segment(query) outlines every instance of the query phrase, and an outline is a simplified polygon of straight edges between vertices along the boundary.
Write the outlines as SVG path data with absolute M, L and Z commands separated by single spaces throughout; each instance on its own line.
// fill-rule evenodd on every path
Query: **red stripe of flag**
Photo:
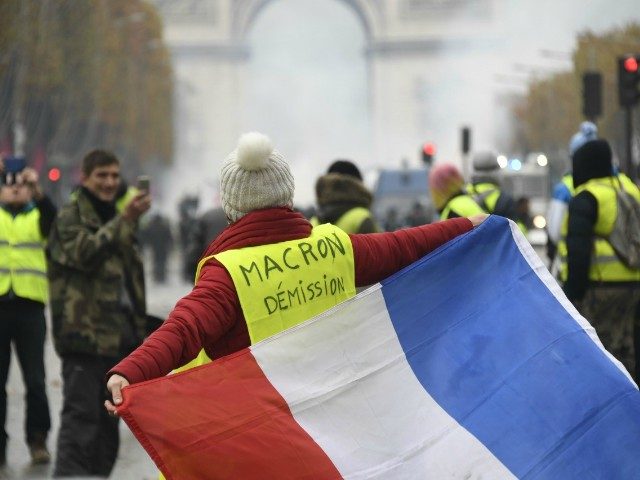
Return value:
M 284 399 L 263 374 L 250 350 L 246 349 L 238 353 L 190 370 L 128 387 L 124 391 L 124 401 L 118 412 L 168 480 L 239 479 L 318 479 L 342 478 L 327 455 L 296 421 Z

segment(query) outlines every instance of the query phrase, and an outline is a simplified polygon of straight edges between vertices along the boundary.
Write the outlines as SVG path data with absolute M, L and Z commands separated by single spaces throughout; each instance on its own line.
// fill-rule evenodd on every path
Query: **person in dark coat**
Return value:
M 372 233 L 382 231 L 370 209 L 373 199 L 373 195 L 366 187 L 362 181 L 362 175 L 357 167 L 353 162 L 346 160 L 337 160 L 330 165 L 326 175 L 321 176 L 316 183 L 317 215 L 310 220 L 312 224 L 332 223 L 348 233 Z
M 612 230 L 618 213 L 615 189 L 622 188 L 640 202 L 640 190 L 626 175 L 613 173 L 611 148 L 606 140 L 598 139 L 587 142 L 575 152 L 572 158 L 573 183 L 576 193 L 569 203 L 568 216 L 558 250 L 559 255 L 566 256 L 566 271 L 562 272 L 564 292 L 580 312 L 594 327 L 605 348 L 617 358 L 635 378 L 639 378 L 634 338 L 640 321 L 640 270 L 629 267 L 618 257 L 607 239 Z
M 102 407 L 105 392 L 103 380 L 108 368 L 140 344 L 148 332 L 147 323 L 144 272 L 137 242 L 137 222 L 150 207 L 151 199 L 146 191 L 138 193 L 118 212 L 116 204 L 116 194 L 120 180 L 120 162 L 113 153 L 103 150 L 93 150 L 82 159 L 82 187 L 58 213 L 49 236 L 47 269 L 48 273 L 54 345 L 62 361 L 63 401 L 53 477 L 108 477 L 116 461 L 119 447 L 119 426 L 117 420 L 108 416 Z
M 151 248 L 153 264 L 153 278 L 156 283 L 165 283 L 166 279 L 167 265 L 167 261 L 173 247 L 173 236 L 170 223 L 160 212 L 153 214 L 141 232 L 145 245 Z
M 196 271 L 198 262 L 206 248 L 212 240 L 216 238 L 228 224 L 228 220 L 224 210 L 220 207 L 208 209 L 198 217 L 188 234 L 183 259 L 183 277 L 192 281 Z

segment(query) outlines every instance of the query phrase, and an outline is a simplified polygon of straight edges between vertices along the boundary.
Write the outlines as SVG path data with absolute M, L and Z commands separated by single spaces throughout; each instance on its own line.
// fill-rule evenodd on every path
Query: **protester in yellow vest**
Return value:
M 508 218 L 516 222 L 522 232 L 526 235 L 528 231 L 527 226 L 519 214 L 517 204 L 511 194 L 502 190 L 499 175 L 500 168 L 497 159 L 497 155 L 491 151 L 481 151 L 474 154 L 472 163 L 473 170 L 471 182 L 465 185 L 465 193 L 469 194 L 475 201 L 486 213 L 498 215 Z
M 362 176 L 357 166 L 349 160 L 336 160 L 329 167 L 327 173 L 319 178 L 316 183 L 317 216 L 312 217 L 311 222 L 314 226 L 325 223 L 332 223 L 347 233 L 372 233 L 382 231 L 370 209 L 373 198 L 372 193 L 367 189 L 362 180 Z
M 463 191 L 464 187 L 464 180 L 461 173 L 457 167 L 451 164 L 439 164 L 433 166 L 429 173 L 429 189 L 435 208 L 439 212 L 441 220 L 460 217 L 467 217 L 473 215 L 485 213 L 482 209 L 471 196 Z
M 592 323 L 605 347 L 624 364 L 628 371 L 637 378 L 637 365 L 634 341 L 634 330 L 637 326 L 640 312 L 640 270 L 629 268 L 619 258 L 606 238 L 611 232 L 617 217 L 616 189 L 623 188 L 640 202 L 640 189 L 625 175 L 613 175 L 611 148 L 606 140 L 598 139 L 587 142 L 573 154 L 573 181 L 575 193 L 569 204 L 567 219 L 563 227 L 563 236 L 558 249 L 558 254 L 567 258 L 565 269 L 561 272 L 564 283 L 563 287 L 567 296 L 584 316 Z
M 213 240 L 199 264 L 196 283 L 192 292 L 180 300 L 165 322 L 142 345 L 110 371 L 107 385 L 113 400 L 104 403 L 108 411 L 116 415 L 116 406 L 122 403 L 122 388 L 130 384 L 161 376 L 199 357 L 197 363 L 231 354 L 298 324 L 355 295 L 356 287 L 372 284 L 382 280 L 453 238 L 471 229 L 486 218 L 484 214 L 390 232 L 369 234 L 348 234 L 331 223 L 313 227 L 302 214 L 293 210 L 294 181 L 287 163 L 265 135 L 253 132 L 242 136 L 236 149 L 230 155 L 221 170 L 221 202 L 230 225 Z
M 4 429 L 7 413 L 7 399 L 5 391 L 11 356 L 11 344 L 13 343 L 21 368 L 26 389 L 26 411 L 25 433 L 33 464 L 48 463 L 51 459 L 45 443 L 51 426 L 49 408 L 45 385 L 44 348 L 46 329 L 44 308 L 48 295 L 45 253 L 46 239 L 56 214 L 56 208 L 48 197 L 42 192 L 36 171 L 28 167 L 16 172 L 9 172 L 4 169 L 4 163 L 0 158 L 0 376 L 1 380 L 0 413 L 3 429 L 0 439 L 0 467 L 6 463 L 7 434 Z
M 574 189 L 572 172 L 569 171 L 562 176 L 560 180 L 554 186 L 546 217 L 547 223 L 546 228 L 548 236 L 547 247 L 547 255 L 549 259 L 551 273 L 557 277 L 561 269 L 566 268 L 561 263 L 562 259 L 557 256 L 557 250 L 561 235 L 562 226 L 568 209 L 568 204 L 575 193 Z M 598 138 L 598 130 L 596 124 L 586 121 L 581 123 L 578 131 L 572 136 L 568 145 L 569 158 L 570 162 L 575 152 L 587 142 Z

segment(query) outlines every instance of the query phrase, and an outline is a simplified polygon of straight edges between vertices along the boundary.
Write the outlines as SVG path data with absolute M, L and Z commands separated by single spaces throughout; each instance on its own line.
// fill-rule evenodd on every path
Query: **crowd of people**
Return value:
M 295 183 L 287 161 L 262 133 L 243 134 L 220 170 L 220 205 L 196 215 L 197 203 L 184 201 L 180 233 L 174 236 L 169 221 L 156 211 L 144 219 L 153 202 L 149 191 L 127 187 L 120 175 L 121 162 L 111 151 L 92 150 L 81 160 L 81 186 L 59 210 L 43 191 L 36 171 L 26 165 L 13 172 L 0 160 L 0 335 L 2 388 L 0 402 L 3 427 L 7 416 L 6 388 L 12 345 L 19 361 L 26 389 L 25 437 L 34 464 L 50 463 L 47 441 L 51 425 L 44 370 L 45 305 L 49 303 L 54 346 L 62 362 L 63 400 L 53 471 L 55 477 L 91 476 L 108 477 L 117 458 L 119 445 L 117 409 L 125 386 L 228 355 L 309 318 L 356 294 L 358 288 L 378 282 L 481 223 L 490 213 L 512 219 L 525 233 L 529 225 L 523 205 L 500 187 L 495 156 L 480 153 L 473 158 L 473 176 L 467 180 L 453 163 L 437 163 L 429 169 L 428 188 L 438 218 L 430 218 L 417 201 L 409 217 L 377 219 L 372 212 L 373 198 L 356 163 L 343 158 L 332 162 L 316 182 L 316 205 L 311 215 L 293 208 Z M 625 264 L 607 239 L 617 219 L 616 190 L 623 189 L 640 203 L 640 191 L 634 182 L 615 168 L 609 142 L 597 137 L 595 126 L 584 124 L 570 143 L 572 169 L 556 189 L 549 216 L 549 254 L 566 295 L 595 328 L 604 345 L 636 379 L 639 374 L 635 351 L 640 345 L 640 269 Z M 256 304 L 244 264 L 267 258 L 283 258 L 286 269 L 273 265 L 282 275 L 259 274 L 263 291 L 279 288 L 278 282 L 311 283 L 318 276 L 339 274 L 345 283 L 335 292 L 323 292 L 278 311 L 278 322 L 273 321 L 274 310 Z M 151 249 L 154 283 L 164 283 L 175 237 L 181 243 L 183 279 L 194 282 L 193 290 L 182 298 L 159 326 L 147 313 L 142 245 Z M 331 258 L 298 247 L 311 244 L 328 237 L 336 246 Z M 0 440 L 0 466 L 6 464 L 8 434 L 4 428 Z

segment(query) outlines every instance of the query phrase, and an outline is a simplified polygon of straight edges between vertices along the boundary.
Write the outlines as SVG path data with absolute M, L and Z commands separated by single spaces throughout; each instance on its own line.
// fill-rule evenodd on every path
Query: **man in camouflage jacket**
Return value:
M 115 205 L 115 197 L 120 180 L 118 159 L 111 152 L 95 150 L 86 155 L 82 164 L 82 189 L 58 214 L 49 237 L 49 258 L 48 271 L 53 332 L 56 350 L 62 359 L 63 403 L 54 476 L 109 476 L 116 459 L 119 443 L 117 419 L 108 416 L 104 410 L 104 377 L 108 369 L 140 344 L 145 335 L 146 313 L 143 270 L 135 234 L 138 218 L 151 207 L 148 192 L 141 192 L 118 214 Z

